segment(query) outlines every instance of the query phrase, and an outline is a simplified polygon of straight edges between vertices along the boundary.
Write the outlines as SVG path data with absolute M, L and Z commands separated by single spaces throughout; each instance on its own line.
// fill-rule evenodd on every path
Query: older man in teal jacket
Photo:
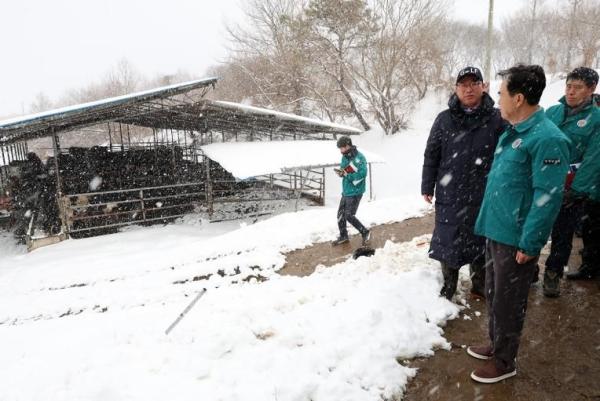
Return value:
M 526 310 L 528 293 L 541 248 L 545 245 L 561 205 L 565 178 L 569 167 L 569 140 L 547 117 L 538 104 L 546 83 L 543 67 L 518 65 L 500 73 L 503 79 L 500 89 L 499 105 L 502 115 L 511 125 L 500 138 L 495 153 L 493 164 L 489 174 L 483 202 L 475 227 L 476 234 L 486 237 L 486 300 L 489 318 L 489 343 L 481 346 L 472 346 L 467 349 L 468 355 L 489 361 L 471 374 L 473 380 L 484 383 L 495 383 L 516 375 L 516 358 Z
M 598 190 L 595 183 L 600 173 L 600 109 L 596 103 L 594 94 L 599 78 L 595 70 L 585 67 L 578 67 L 567 75 L 565 93 L 559 104 L 548 109 L 546 114 L 573 143 L 570 160 L 571 170 L 567 178 L 564 200 L 559 214 L 554 225 L 551 236 L 552 242 L 550 254 L 546 261 L 543 290 L 545 296 L 556 297 L 560 295 L 560 280 L 571 253 L 573 235 L 578 221 L 581 217 L 583 208 L 593 206 L 593 200 L 589 200 Z M 600 251 L 589 236 L 594 230 L 589 216 L 583 221 L 586 228 L 582 230 L 584 245 L 582 257 L 582 264 L 578 271 L 567 274 L 567 279 L 590 279 L 600 273 Z

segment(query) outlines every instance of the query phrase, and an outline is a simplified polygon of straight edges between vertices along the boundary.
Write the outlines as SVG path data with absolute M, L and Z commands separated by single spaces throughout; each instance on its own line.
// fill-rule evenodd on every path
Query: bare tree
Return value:
M 33 102 L 30 104 L 29 111 L 32 113 L 36 113 L 45 111 L 49 110 L 54 107 L 52 102 L 43 92 L 39 92 L 35 97 Z
M 376 31 L 376 22 L 366 1 L 360 0 L 311 0 L 305 12 L 306 20 L 312 34 L 312 39 L 310 43 L 314 46 L 311 53 L 320 55 L 316 60 L 319 64 L 323 73 L 335 82 L 348 104 L 351 111 L 365 130 L 371 129 L 349 87 L 352 83 L 351 68 L 352 58 L 369 46 L 371 37 Z
M 360 62 L 353 66 L 353 76 L 355 80 L 355 88 L 368 103 L 377 121 L 387 134 L 394 134 L 406 125 L 406 117 L 416 102 L 424 97 L 430 84 L 438 81 L 440 71 L 439 67 L 443 62 L 443 49 L 437 45 L 436 38 L 444 21 L 442 4 L 431 0 L 375 0 L 374 5 L 374 15 L 379 24 L 369 46 L 364 48 L 360 55 Z

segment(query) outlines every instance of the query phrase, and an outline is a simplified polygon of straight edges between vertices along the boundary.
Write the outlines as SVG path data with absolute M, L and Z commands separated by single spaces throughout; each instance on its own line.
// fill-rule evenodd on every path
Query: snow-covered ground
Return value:
M 442 282 L 438 264 L 427 258 L 427 236 L 400 245 L 389 242 L 372 257 L 346 261 L 303 278 L 280 276 L 275 272 L 285 264 L 283 253 L 337 236 L 335 216 L 339 193 L 339 178 L 329 171 L 326 206 L 276 216 L 251 224 L 239 221 L 208 224 L 190 216 L 174 225 L 132 228 L 114 235 L 67 241 L 28 253 L 8 236 L 0 233 L 0 401 L 9 400 L 287 400 L 379 400 L 401 394 L 408 379 L 417 372 L 405 366 L 404 359 L 431 354 L 436 348 L 448 348 L 441 326 L 459 314 L 459 307 L 437 296 Z M 368 226 L 419 216 L 428 210 L 419 195 L 423 148 L 434 116 L 446 106 L 447 97 L 432 95 L 421 102 L 406 133 L 386 138 L 378 129 L 360 136 L 354 142 L 385 157 L 386 164 L 373 166 L 373 202 L 367 194 L 357 216 Z M 164 333 L 167 327 L 203 287 L 209 290 L 169 336 Z M 552 104 L 561 96 L 564 80 L 549 85 L 547 103 Z

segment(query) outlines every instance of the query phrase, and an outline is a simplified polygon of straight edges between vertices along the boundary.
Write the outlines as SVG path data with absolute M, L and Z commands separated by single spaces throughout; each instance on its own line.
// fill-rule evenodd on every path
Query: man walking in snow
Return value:
M 471 379 L 483 383 L 495 383 L 516 375 L 516 359 L 527 306 L 528 293 L 541 249 L 546 243 L 562 202 L 562 190 L 569 165 L 569 140 L 547 117 L 538 104 L 546 84 L 546 79 L 542 67 L 535 65 L 517 65 L 498 74 L 503 78 L 499 93 L 499 104 L 502 116 L 511 124 L 502 135 L 497 146 L 492 167 L 488 177 L 484 198 L 475 227 L 475 233 L 486 237 L 486 282 L 485 289 L 489 320 L 489 343 L 481 346 L 471 346 L 467 348 L 468 354 L 478 359 L 487 360 L 486 364 L 471 373 Z
M 558 297 L 560 293 L 560 279 L 568 262 L 572 248 L 573 235 L 587 199 L 587 208 L 592 207 L 591 213 L 584 219 L 582 233 L 584 247 L 582 255 L 582 264 L 578 271 L 567 274 L 567 279 L 590 279 L 600 273 L 600 250 L 597 243 L 593 247 L 593 239 L 589 237 L 594 231 L 594 226 L 600 225 L 599 221 L 589 217 L 598 216 L 599 212 L 594 212 L 594 197 L 600 202 L 600 188 L 597 182 L 600 175 L 600 109 L 594 100 L 594 92 L 598 83 L 598 73 L 591 68 L 579 67 L 569 73 L 566 80 L 565 95 L 559 100 L 559 104 L 548 109 L 546 114 L 572 142 L 570 169 L 565 188 L 563 203 L 551 234 L 551 250 L 546 262 L 543 284 L 543 292 L 546 297 Z
M 484 90 L 483 79 L 480 69 L 473 67 L 466 67 L 459 72 L 456 81 L 456 88 L 448 103 L 449 108 L 438 115 L 431 129 L 425 150 L 422 177 L 421 192 L 426 202 L 431 203 L 435 192 L 435 224 L 429 253 L 430 257 L 441 262 L 444 280 L 441 295 L 451 300 L 457 288 L 459 268 L 469 263 L 472 283 L 472 294 L 483 297 L 485 280 L 484 258 L 485 238 L 474 235 L 473 228 L 483 197 L 486 179 L 492 162 L 494 149 L 505 124 L 489 95 Z
M 342 196 L 337 215 L 339 231 L 339 236 L 333 243 L 334 246 L 349 242 L 349 238 L 347 228 L 347 221 L 361 233 L 363 246 L 367 244 L 370 238 L 370 232 L 355 216 L 361 200 L 366 188 L 366 179 L 368 168 L 365 156 L 357 150 L 356 146 L 352 144 L 351 138 L 342 135 L 337 142 L 337 146 L 343 156 L 339 168 L 335 171 L 342 179 Z

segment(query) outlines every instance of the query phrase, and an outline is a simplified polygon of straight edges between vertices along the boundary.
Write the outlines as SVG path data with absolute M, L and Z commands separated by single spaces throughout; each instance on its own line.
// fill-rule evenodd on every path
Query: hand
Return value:
M 518 264 L 524 264 L 530 261 L 536 257 L 534 256 L 530 256 L 526 254 L 519 250 L 520 251 L 517 251 L 515 259 Z
M 426 202 L 430 204 L 432 203 L 433 195 L 423 194 L 423 198 Z

